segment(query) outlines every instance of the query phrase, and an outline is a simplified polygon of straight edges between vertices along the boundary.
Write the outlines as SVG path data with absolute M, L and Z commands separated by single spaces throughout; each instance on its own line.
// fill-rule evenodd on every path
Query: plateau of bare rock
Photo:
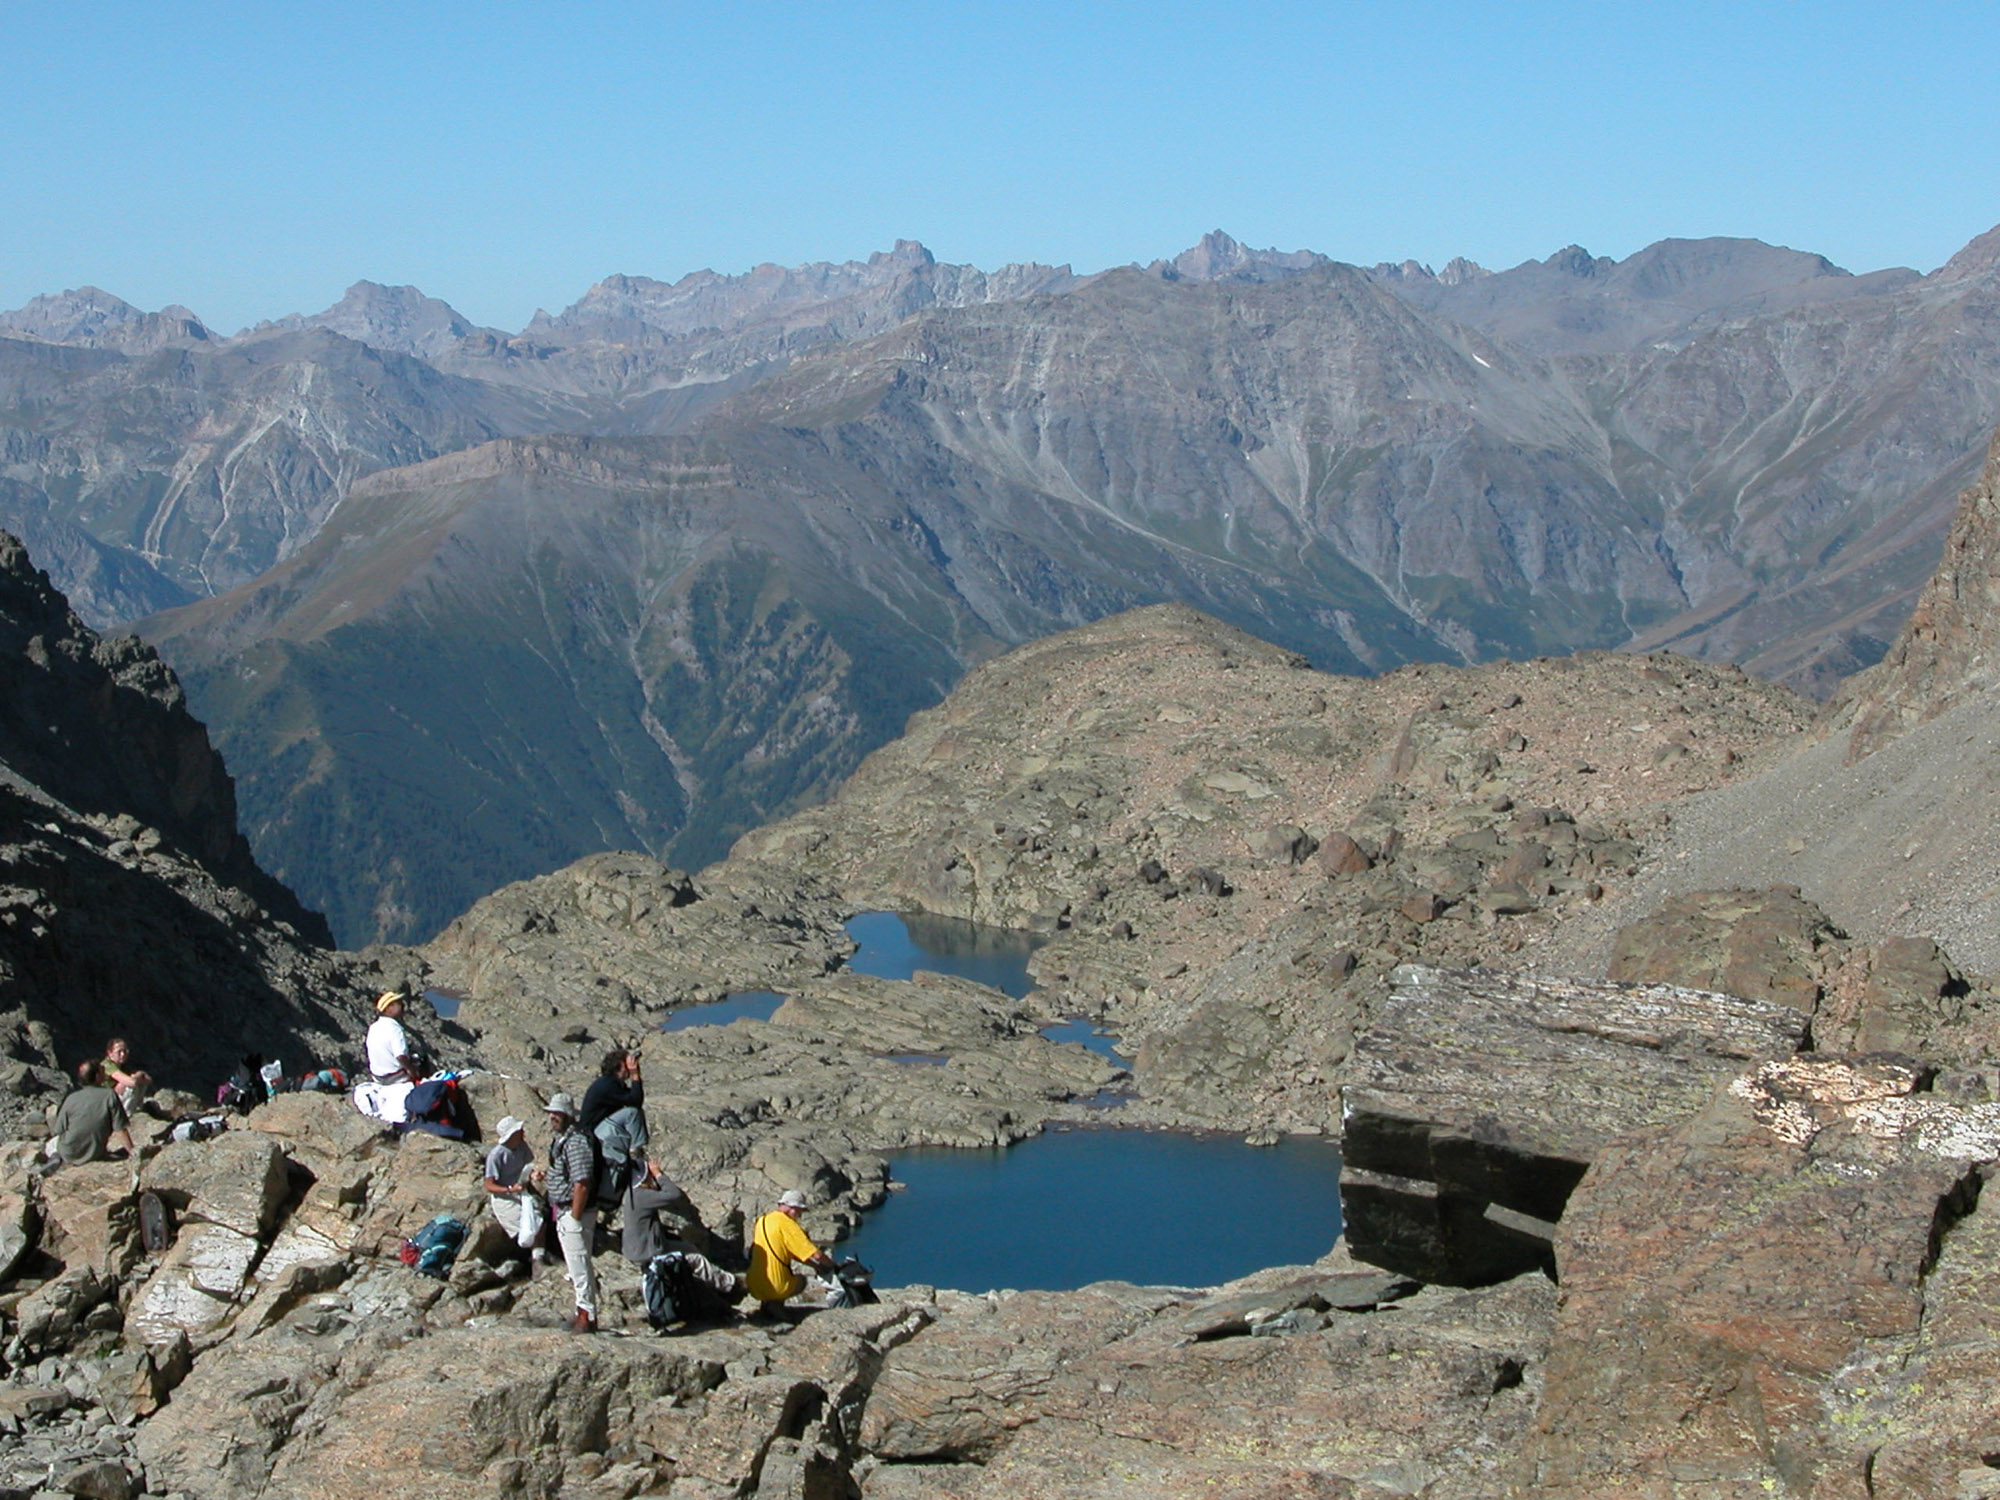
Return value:
M 1675 798 L 1751 775 L 1795 751 L 1813 705 L 1733 670 L 1673 657 L 1593 656 L 1469 668 L 1407 667 L 1373 680 L 1314 672 L 1297 656 L 1182 608 L 1158 606 L 1043 640 L 975 670 L 941 707 L 914 716 L 903 738 L 870 756 L 830 802 L 742 838 L 721 873 L 765 867 L 813 876 L 854 904 L 905 907 L 1050 934 L 1031 961 L 1050 1008 L 1106 1021 L 1135 1053 L 1145 1090 L 1199 1121 L 1337 1129 L 1335 1090 L 1356 1029 L 1389 972 L 1399 963 L 1529 962 L 1556 933 L 1634 877 Z

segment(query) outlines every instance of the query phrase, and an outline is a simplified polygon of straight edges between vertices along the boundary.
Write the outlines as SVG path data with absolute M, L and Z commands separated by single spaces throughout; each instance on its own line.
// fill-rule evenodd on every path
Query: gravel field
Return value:
M 1834 732 L 1748 782 L 1675 802 L 1669 829 L 1633 884 L 1553 934 L 1537 954 L 1538 966 L 1554 972 L 1602 975 L 1616 927 L 1649 914 L 1670 896 L 1689 890 L 1793 884 L 1858 939 L 1924 935 L 1937 942 L 1962 967 L 1987 976 L 2000 970 L 2000 702 L 1988 692 L 1909 732 L 1854 766 L 1844 764 L 1848 736 Z

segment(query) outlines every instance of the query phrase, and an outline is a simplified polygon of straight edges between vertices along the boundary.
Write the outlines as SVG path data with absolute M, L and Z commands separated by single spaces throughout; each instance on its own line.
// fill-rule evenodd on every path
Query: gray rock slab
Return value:
M 1588 1164 L 1611 1138 L 1633 1129 L 1670 1123 L 1694 1113 L 1722 1082 L 1758 1060 L 1794 1054 L 1806 1037 L 1807 1017 L 1785 1005 L 1663 985 L 1616 985 L 1404 966 L 1392 974 L 1390 992 L 1357 1043 L 1344 1102 L 1342 1197 L 1348 1244 L 1359 1259 L 1420 1280 L 1460 1285 L 1486 1284 L 1547 1264 L 1554 1225 Z

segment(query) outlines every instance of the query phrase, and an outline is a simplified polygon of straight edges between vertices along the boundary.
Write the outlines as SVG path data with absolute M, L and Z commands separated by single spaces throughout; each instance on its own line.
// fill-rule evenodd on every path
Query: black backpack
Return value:
M 670 1251 L 653 1257 L 643 1272 L 642 1287 L 649 1322 L 655 1329 L 663 1330 L 677 1321 L 704 1322 L 724 1319 L 735 1299 L 700 1280 L 684 1251 Z

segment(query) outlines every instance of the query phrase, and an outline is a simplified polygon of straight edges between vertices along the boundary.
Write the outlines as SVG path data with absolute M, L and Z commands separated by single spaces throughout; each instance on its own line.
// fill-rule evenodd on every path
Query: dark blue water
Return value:
M 424 998 L 432 1007 L 435 1013 L 441 1018 L 455 1017 L 462 1002 L 462 997 L 454 993 L 439 989 L 425 989 Z
M 689 1007 L 673 1012 L 662 1025 L 661 1031 L 670 1032 L 706 1025 L 726 1025 L 736 1020 L 749 1019 L 769 1021 L 784 1000 L 782 995 L 764 991 L 731 992 L 723 1001 Z
M 864 1217 L 858 1233 L 835 1253 L 859 1255 L 883 1287 L 919 1283 L 976 1291 L 995 1288 L 1068 1289 L 1109 1278 L 1144 1284 L 1211 1286 L 1268 1266 L 1311 1262 L 1327 1252 L 1340 1232 L 1338 1146 L 1324 1139 L 1287 1137 L 1274 1147 L 1248 1148 L 1238 1138 L 1110 1129 L 1054 1130 L 1000 1152 L 924 1147 L 892 1158 L 892 1176 L 908 1185 Z
M 853 972 L 891 979 L 909 979 L 918 970 L 948 974 L 980 982 L 1015 998 L 1024 997 L 1034 986 L 1027 969 L 1028 955 L 1046 939 L 1029 933 L 920 913 L 868 912 L 852 917 L 845 925 L 849 936 L 860 946 L 846 965 Z
M 1124 1066 L 1129 1066 L 1129 1060 L 1117 1050 L 1117 1036 L 1099 1029 L 1083 1017 L 1069 1017 L 1055 1024 L 1040 1028 L 1040 1034 L 1051 1041 L 1062 1043 L 1078 1043 Z

